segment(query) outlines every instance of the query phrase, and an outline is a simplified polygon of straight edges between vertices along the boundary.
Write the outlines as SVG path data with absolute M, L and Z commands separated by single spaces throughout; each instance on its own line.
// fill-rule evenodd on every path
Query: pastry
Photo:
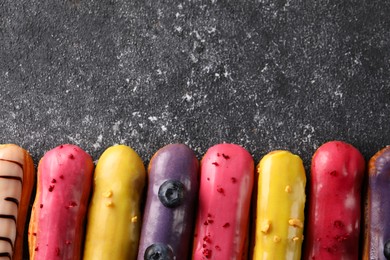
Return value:
M 91 156 L 77 146 L 68 144 L 63 144 L 47 152 L 40 161 L 38 166 L 37 187 L 37 194 L 33 205 L 29 229 L 29 248 L 31 260 L 48 260 L 52 259 L 73 260 L 81 259 L 81 253 L 85 220 L 91 185 L 94 165 Z
M 145 182 L 145 168 L 142 160 L 136 152 L 128 146 L 122 145 L 117 145 L 108 148 L 101 156 L 98 161 L 94 174 L 93 189 L 92 197 L 89 208 L 84 253 L 84 260 L 125 259 L 127 260 L 136 259 L 141 227 L 141 220 L 140 205 L 143 194 Z
M 35 183 L 35 173 L 33 161 L 28 152 L 15 144 L 5 144 L 0 146 L 0 257 L 17 260 L 22 259 L 23 253 L 23 238 L 31 194 Z
M 304 219 L 305 193 L 306 177 L 303 163 L 299 156 L 293 154 L 287 151 L 273 151 L 264 156 L 261 160 L 258 166 L 258 187 L 256 215 L 256 236 L 253 260 L 277 259 L 281 260 L 283 259 L 300 260 L 303 237 Z
M 193 251 L 193 260 L 210 259 L 222 259 L 226 260 L 235 259 L 245 259 L 247 255 L 248 235 L 248 230 L 250 211 L 250 207 L 254 178 L 254 163 L 252 157 L 245 149 L 238 145 L 232 144 L 219 144 L 210 148 L 204 156 L 201 162 L 201 175 L 198 208 L 194 238 Z
M 192 150 L 183 144 L 171 144 L 162 148 L 155 153 L 150 162 L 148 169 L 148 188 L 146 200 L 140 244 L 138 255 L 138 260 L 169 260 L 188 259 L 191 247 L 196 203 L 199 185 L 198 180 L 198 161 Z
M 313 154 L 311 169 L 310 195 L 309 200 L 305 240 L 305 247 L 304 259 L 325 259 L 329 260 L 336 259 L 358 259 L 359 253 L 359 238 L 361 215 L 361 198 L 362 184 L 365 168 L 365 162 L 363 157 L 359 151 L 351 145 L 340 141 L 332 141 L 324 144 Z

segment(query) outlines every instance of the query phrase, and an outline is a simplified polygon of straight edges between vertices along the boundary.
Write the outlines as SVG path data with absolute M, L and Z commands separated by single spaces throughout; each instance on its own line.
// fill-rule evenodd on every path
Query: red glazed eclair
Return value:
M 361 190 L 365 167 L 365 162 L 363 157 L 359 151 L 351 145 L 340 141 L 332 141 L 322 145 L 315 153 L 312 159 L 309 205 L 306 229 L 304 259 L 316 260 L 320 259 L 327 260 L 346 260 L 350 259 L 357 260 L 359 255 L 359 237 L 361 213 Z
M 35 180 L 35 174 L 33 160 L 27 151 L 14 144 L 0 145 L 0 258 L 17 259 L 22 259 L 23 245 L 23 238 L 26 219 L 31 195 Z
M 365 209 L 365 223 L 363 260 L 376 259 L 381 260 L 390 259 L 390 146 L 387 146 L 378 152 L 370 159 L 368 169 L 369 174 L 368 179 L 368 185 Z
M 201 174 L 199 198 L 193 253 L 193 260 L 210 259 L 236 260 L 244 259 L 247 254 L 247 245 L 250 203 L 254 179 L 254 165 L 253 158 L 245 149 L 240 146 L 232 144 L 219 144 L 210 148 L 204 156 L 201 162 Z
M 66 144 L 57 147 L 47 152 L 41 160 L 38 166 L 38 173 L 37 192 L 33 207 L 29 228 L 29 247 L 31 260 L 40 260 L 63 259 L 76 260 L 81 258 L 81 249 L 87 206 L 90 193 L 93 170 L 94 166 L 91 156 L 77 146 Z

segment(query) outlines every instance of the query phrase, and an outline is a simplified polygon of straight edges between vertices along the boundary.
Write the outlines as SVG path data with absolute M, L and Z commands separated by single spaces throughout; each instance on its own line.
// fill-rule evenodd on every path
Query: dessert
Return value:
M 198 160 L 190 148 L 183 144 L 171 144 L 162 148 L 155 153 L 150 162 L 148 169 L 148 188 L 138 255 L 138 260 L 162 260 L 187 259 L 190 254 L 190 248 L 192 240 L 193 225 L 198 188 Z
M 253 260 L 268 259 L 301 259 L 301 250 L 303 239 L 305 192 L 306 177 L 303 163 L 299 156 L 293 154 L 287 151 L 273 151 L 264 156 L 261 160 L 258 166 L 258 175 L 259 173 L 258 186 L 256 216 L 256 234 Z
M 322 145 L 315 153 L 312 158 L 310 190 L 305 240 L 305 246 L 304 259 L 325 259 L 329 260 L 334 259 L 358 259 L 359 253 L 359 237 L 361 214 L 361 196 L 362 184 L 365 168 L 365 162 L 363 157 L 359 151 L 351 145 L 340 141 L 332 141 Z
M 390 259 L 390 177 L 390 146 L 387 146 L 378 152 L 370 159 L 368 169 L 368 183 L 365 210 L 365 219 L 364 242 L 363 259 L 376 259 L 381 260 Z
M 89 207 L 83 260 L 126 259 L 136 259 L 141 227 L 141 220 L 140 205 L 145 183 L 145 168 L 142 160 L 136 152 L 128 146 L 122 145 L 117 145 L 108 148 L 100 157 L 94 173 L 94 182 L 91 202 Z
M 47 152 L 40 161 L 38 166 L 37 189 L 36 197 L 33 205 L 29 229 L 29 242 L 30 260 L 36 260 L 64 259 L 76 260 L 81 258 L 81 253 L 84 225 L 91 184 L 94 165 L 91 156 L 77 146 L 68 144 L 63 144 Z
M 14 144 L 4 144 L 0 146 L 0 257 L 17 260 L 23 258 L 23 237 L 25 228 L 25 224 L 31 195 L 35 181 L 35 174 L 33 160 L 27 151 Z
M 201 162 L 201 175 L 198 208 L 194 238 L 193 251 L 193 260 L 208 259 L 245 259 L 247 254 L 248 236 L 248 228 L 250 212 L 250 207 L 254 178 L 254 163 L 252 157 L 245 149 L 238 145 L 232 144 L 219 144 L 210 148 L 204 156 Z

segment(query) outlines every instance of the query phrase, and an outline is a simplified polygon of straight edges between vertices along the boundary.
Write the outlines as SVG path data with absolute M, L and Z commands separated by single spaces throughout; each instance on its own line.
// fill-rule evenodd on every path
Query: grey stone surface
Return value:
M 159 147 L 172 142 L 183 142 L 191 146 L 200 158 L 210 145 L 222 142 L 233 142 L 245 146 L 258 161 L 264 153 L 274 149 L 289 149 L 302 156 L 307 165 L 314 150 L 326 140 L 339 139 L 355 144 L 367 158 L 390 141 L 388 132 L 390 84 L 389 72 L 390 4 L 386 1 L 356 1 L 309 3 L 305 1 L 80 1 L 20 1 L 0 0 L 0 103 L 1 143 L 12 142 L 21 145 L 30 151 L 36 161 L 48 150 L 62 143 L 75 143 L 90 152 L 95 159 L 110 145 L 122 143 L 132 146 L 146 162 Z
M 91 154 L 95 160 L 108 147 L 117 143 L 127 144 L 135 149 L 147 164 L 151 156 L 161 147 L 168 143 L 181 142 L 188 144 L 200 158 L 209 147 L 220 142 L 232 142 L 242 145 L 251 152 L 256 162 L 266 153 L 275 149 L 287 149 L 302 156 L 307 170 L 314 150 L 325 141 L 336 139 L 347 141 L 359 148 L 367 159 L 390 142 L 389 126 L 390 122 L 390 1 L 295 1 L 285 0 L 233 1 L 211 0 L 170 1 L 134 0 L 27 1 L 0 0 L 0 143 L 17 143 L 29 150 L 37 163 L 46 151 L 62 143 L 77 144 Z

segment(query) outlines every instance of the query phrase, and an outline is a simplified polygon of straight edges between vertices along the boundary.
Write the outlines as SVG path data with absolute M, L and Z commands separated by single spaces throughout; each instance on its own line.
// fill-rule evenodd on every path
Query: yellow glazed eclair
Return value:
M 145 168 L 142 160 L 136 152 L 128 146 L 122 145 L 117 145 L 109 148 L 102 154 L 97 164 L 94 175 L 94 181 L 93 192 L 88 215 L 84 255 L 83 260 L 96 260 L 113 259 L 118 260 L 125 259 L 127 260 L 136 259 L 138 248 L 141 225 L 140 203 L 145 185 Z
M 305 194 L 306 177 L 303 163 L 299 156 L 293 154 L 287 151 L 273 151 L 262 158 L 257 168 L 259 174 L 256 215 L 256 226 L 255 245 L 253 257 L 254 260 L 263 260 L 267 259 L 272 260 L 278 259 L 279 260 L 288 259 L 299 260 L 301 256 L 301 249 L 303 236 Z

